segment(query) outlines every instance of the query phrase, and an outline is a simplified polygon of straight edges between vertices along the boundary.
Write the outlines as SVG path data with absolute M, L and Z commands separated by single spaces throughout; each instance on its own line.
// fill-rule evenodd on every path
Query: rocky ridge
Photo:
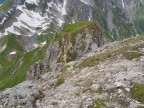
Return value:
M 94 28 L 98 26 L 93 27 L 93 23 L 90 27 L 88 22 L 88 25 L 82 27 L 81 32 L 74 31 L 76 29 L 70 29 L 73 31 L 65 30 L 59 33 L 48 48 L 47 53 L 46 59 L 40 62 L 37 62 L 34 67 L 32 67 L 28 73 L 28 80 L 10 89 L 7 89 L 0 94 L 0 99 L 1 107 L 11 107 L 48 108 L 92 108 L 103 107 L 110 108 L 114 107 L 123 108 L 131 108 L 144 107 L 143 95 L 144 73 L 144 37 L 143 35 L 130 38 L 122 41 L 106 44 L 105 39 L 99 30 Z M 81 49 L 82 42 L 86 46 Z M 25 89 L 27 91 L 21 91 L 21 89 Z M 86 53 L 80 53 L 82 49 L 82 51 Z M 72 55 L 76 50 L 76 54 Z M 72 36 L 75 36 L 74 40 Z M 77 42 L 79 39 L 79 45 Z M 78 50 L 74 49 L 80 49 Z

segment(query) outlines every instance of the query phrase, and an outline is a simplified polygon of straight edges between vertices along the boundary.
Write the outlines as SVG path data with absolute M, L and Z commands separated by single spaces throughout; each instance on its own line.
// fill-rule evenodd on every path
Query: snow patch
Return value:
M 46 45 L 46 41 L 45 40 L 42 44 L 41 42 L 42 45 Z
M 125 7 L 124 0 L 122 0 L 122 4 L 123 8 Z
M 62 11 L 62 15 L 66 15 L 67 14 L 66 10 L 66 6 L 67 4 L 66 0 L 64 0 Z
M 14 51 L 9 54 L 10 55 L 15 55 L 16 53 L 16 51 Z
M 92 5 L 92 1 L 90 0 L 80 0 L 81 2 L 87 5 Z
M 89 20 L 90 22 L 92 18 L 92 13 L 90 11 Z
M 0 24 L 3 25 L 3 24 L 7 19 L 5 16 Z
M 63 20 L 59 19 L 58 18 L 59 26 L 62 26 L 64 22 Z

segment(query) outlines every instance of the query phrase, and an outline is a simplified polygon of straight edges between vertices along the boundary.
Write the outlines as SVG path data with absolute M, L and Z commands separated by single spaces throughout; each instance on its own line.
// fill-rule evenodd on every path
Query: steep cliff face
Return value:
M 90 20 L 88 21 L 92 20 L 92 10 L 93 10 L 91 6 L 93 6 L 89 3 L 86 4 L 84 3 L 79 0 L 69 0 L 69 2 L 67 4 L 67 11 L 68 15 L 66 17 L 66 21 L 67 23 L 72 22 L 72 23 L 82 21 L 87 21 Z
M 50 46 L 47 52 L 47 53 L 46 57 L 48 61 L 47 62 L 50 67 L 50 68 L 54 69 L 56 65 L 56 63 L 66 63 L 71 61 L 78 60 L 85 55 L 90 52 L 95 52 L 97 48 L 103 46 L 105 43 L 106 45 L 106 40 L 103 35 L 99 27 L 99 26 L 92 22 L 82 22 L 78 23 L 66 26 L 62 31 L 57 33 L 53 43 Z
M 139 30 L 136 28 L 138 28 L 138 24 L 136 27 L 136 14 L 135 16 L 137 8 L 135 8 L 139 3 L 138 1 L 134 1 L 118 0 L 105 0 L 107 1 L 94 0 L 95 5 L 93 7 L 93 20 L 99 21 L 98 22 L 103 28 L 104 32 L 113 40 L 119 40 L 130 36 L 133 35 L 137 34 Z

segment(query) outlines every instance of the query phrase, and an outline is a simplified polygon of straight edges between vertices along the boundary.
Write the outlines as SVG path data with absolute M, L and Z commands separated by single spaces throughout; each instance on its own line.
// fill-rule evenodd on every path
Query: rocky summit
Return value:
M 0 108 L 144 108 L 144 27 L 144 15 L 143 11 L 144 5 L 144 0 L 0 0 Z

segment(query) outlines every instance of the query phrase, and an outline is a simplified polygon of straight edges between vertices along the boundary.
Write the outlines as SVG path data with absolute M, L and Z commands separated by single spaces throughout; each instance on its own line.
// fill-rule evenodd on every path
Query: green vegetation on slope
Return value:
M 97 30 L 101 30 L 100 29 L 96 24 L 97 23 L 91 22 L 87 21 L 89 22 L 79 22 L 72 24 L 70 24 L 64 27 L 62 31 L 58 32 L 55 37 L 55 41 L 59 41 L 60 40 L 65 36 L 70 36 L 75 37 L 76 35 L 77 34 L 82 32 L 84 28 L 89 28 L 89 30 L 93 30 L 91 29 L 96 28 Z
M 17 41 L 18 37 L 15 37 L 14 35 L 10 35 L 5 37 L 1 40 L 0 41 L 0 48 L 6 45 L 6 47 L 4 51 L 0 52 L 0 85 L 0 91 L 4 90 L 4 89 L 12 87 L 22 82 L 27 79 L 26 78 L 27 72 L 32 65 L 36 62 L 44 59 L 46 50 L 47 50 L 48 46 L 48 44 L 41 48 L 37 48 L 32 51 L 28 52 L 24 51 L 23 49 Z M 14 49 L 17 52 L 16 55 L 10 56 L 10 59 L 9 57 L 9 53 L 13 51 Z M 49 40 L 46 41 L 50 43 L 51 38 L 49 36 Z
M 47 30 L 43 31 L 43 33 L 41 35 L 37 36 L 37 41 L 38 43 L 42 43 L 42 42 L 46 41 L 48 45 L 50 43 L 52 39 L 54 34 L 54 30 L 53 29 L 49 29 L 49 27 Z
M 107 100 L 105 99 L 98 99 L 94 101 L 92 106 L 89 107 L 91 108 L 105 108 L 106 106 L 106 104 Z
M 0 7 L 0 11 L 4 11 L 8 9 L 10 6 L 10 0 L 5 0 L 5 1 Z
M 144 46 L 144 43 L 136 44 L 134 43 L 138 43 L 140 40 L 144 40 L 144 36 L 143 35 L 141 36 L 135 37 L 130 39 L 124 40 L 126 41 L 121 42 L 121 47 L 118 48 L 118 47 L 115 49 L 110 49 L 103 52 L 94 56 L 89 57 L 83 60 L 81 60 L 83 61 L 79 63 L 76 67 L 80 68 L 87 67 L 92 67 L 98 64 L 108 58 L 115 55 L 120 55 L 120 54 L 124 56 L 126 59 L 131 60 L 135 58 L 137 58 L 141 56 L 143 56 L 143 54 L 139 52 L 138 53 L 138 48 L 142 48 L 140 47 Z
M 119 13 L 121 13 L 118 8 L 114 8 L 112 9 L 114 16 L 114 20 L 113 18 L 114 23 L 117 27 L 119 34 L 118 36 L 115 29 L 116 29 L 115 27 L 111 33 L 112 38 L 113 36 L 113 41 L 116 40 L 121 40 L 129 37 L 133 35 L 134 33 L 133 29 L 133 25 L 130 23 L 124 20 L 123 16 L 121 16 L 123 15 Z
M 132 88 L 131 95 L 133 99 L 135 99 L 143 104 L 144 104 L 144 84 L 134 84 L 134 87 Z
M 0 74 L 0 89 L 1 91 L 1 87 L 3 88 L 2 86 L 6 84 L 4 83 L 11 82 L 9 79 L 15 72 L 15 68 L 17 68 L 20 63 L 20 59 L 24 52 L 23 48 L 20 45 L 16 40 L 16 37 L 12 35 L 9 35 L 5 37 L 1 40 L 0 41 L 0 46 L 1 48 L 5 46 L 6 46 L 4 50 L 0 53 L 0 67 L 1 65 Z M 9 54 L 13 51 L 17 52 L 16 53 L 16 55 L 11 55 Z
M 59 78 L 54 87 L 58 87 L 59 86 L 65 82 L 65 79 L 64 78 L 60 78 L 60 80 Z
M 6 47 L 0 54 L 0 63 L 3 68 L 2 67 L 1 71 L 6 71 L 8 69 L 9 65 L 13 64 L 14 61 L 21 56 L 24 51 L 22 47 L 18 44 L 13 35 L 11 35 L 4 37 L 0 42 L 0 46 L 1 48 L 5 46 Z M 8 57 L 10 52 L 14 51 L 15 49 L 17 51 L 17 55 L 14 57 Z
M 15 86 L 15 85 L 20 83 L 25 80 L 26 80 L 27 71 L 29 70 L 30 66 L 31 66 L 36 62 L 43 59 L 45 55 L 44 56 L 45 52 L 44 54 L 45 49 L 44 51 L 40 48 L 38 48 L 34 50 L 25 54 L 24 57 L 23 55 L 21 59 L 20 57 L 22 64 L 19 64 L 17 68 L 11 67 L 15 69 L 15 73 L 10 76 L 12 77 L 7 77 L 9 80 L 2 85 L 2 88 L 0 85 L 0 89 L 2 89 L 2 90 L 6 88 Z M 15 64 L 19 63 L 21 63 L 17 61 Z
M 104 91 L 102 87 L 101 86 L 96 90 L 97 91 L 95 92 L 100 94 L 104 92 L 102 91 Z

